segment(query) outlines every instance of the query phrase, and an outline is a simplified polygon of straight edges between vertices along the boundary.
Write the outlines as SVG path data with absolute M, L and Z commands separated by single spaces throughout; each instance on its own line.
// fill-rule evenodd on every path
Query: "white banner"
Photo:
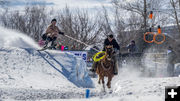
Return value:
M 87 59 L 87 51 L 68 51 L 68 52 L 72 53 L 76 56 L 83 59 L 86 63 Z

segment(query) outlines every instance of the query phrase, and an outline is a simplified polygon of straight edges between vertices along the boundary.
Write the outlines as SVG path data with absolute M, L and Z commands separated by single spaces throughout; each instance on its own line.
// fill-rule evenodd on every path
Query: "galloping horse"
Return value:
M 107 87 L 110 88 L 111 88 L 111 82 L 112 78 L 114 75 L 113 68 L 114 64 L 113 57 L 113 46 L 111 45 L 109 45 L 105 47 L 106 50 L 104 58 L 99 61 L 97 67 L 96 73 L 99 75 L 99 79 L 98 83 L 100 84 L 101 83 L 100 81 L 102 80 L 103 87 L 105 91 L 105 89 L 104 82 L 105 84 L 104 79 L 105 76 L 108 77 Z

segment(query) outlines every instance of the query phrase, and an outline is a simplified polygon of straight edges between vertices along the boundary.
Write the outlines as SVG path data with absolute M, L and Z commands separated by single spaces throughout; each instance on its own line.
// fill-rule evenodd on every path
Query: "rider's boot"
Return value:
M 97 62 L 94 62 L 91 69 L 90 70 L 90 71 L 95 72 L 96 72 L 97 64 Z
M 116 59 L 114 59 L 115 63 L 114 61 L 114 67 L 113 65 L 114 69 L 113 67 L 114 75 L 116 75 L 118 74 L 118 63 Z

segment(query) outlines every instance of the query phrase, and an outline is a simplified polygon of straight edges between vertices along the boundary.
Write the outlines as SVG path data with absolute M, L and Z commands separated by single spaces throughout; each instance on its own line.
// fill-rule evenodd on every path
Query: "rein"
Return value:
M 108 70 L 110 70 L 111 66 L 108 67 L 110 68 L 105 68 L 104 63 L 103 65 L 103 61 L 101 61 L 101 65 L 103 68 L 103 69 L 107 71 Z M 104 58 L 105 60 L 107 58 L 108 62 L 109 61 L 113 62 L 112 59 L 113 58 L 108 58 L 106 56 L 108 55 L 106 54 Z

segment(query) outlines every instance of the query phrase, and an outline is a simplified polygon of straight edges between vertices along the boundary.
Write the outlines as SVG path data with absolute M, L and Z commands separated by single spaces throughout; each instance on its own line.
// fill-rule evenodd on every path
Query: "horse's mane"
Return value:
M 106 50 L 105 52 L 105 56 L 104 57 L 100 62 L 100 64 L 104 66 L 106 69 L 107 66 L 111 66 L 111 65 L 113 61 L 111 56 L 111 60 L 108 60 L 107 57 L 108 54 Z M 114 48 L 112 46 L 108 46 L 105 48 Z M 110 63 L 110 64 L 109 65 L 109 63 Z

